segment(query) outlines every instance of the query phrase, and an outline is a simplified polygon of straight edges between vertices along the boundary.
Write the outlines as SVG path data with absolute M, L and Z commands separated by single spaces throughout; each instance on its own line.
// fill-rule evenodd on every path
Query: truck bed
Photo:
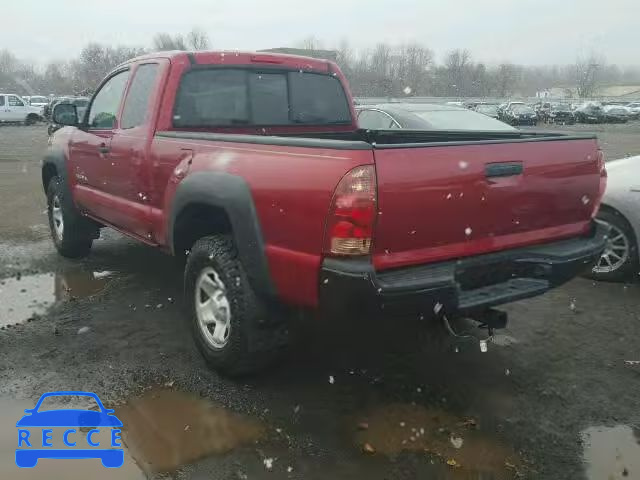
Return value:
M 373 265 L 379 270 L 441 261 L 548 242 L 581 235 L 587 231 L 600 198 L 601 158 L 594 136 L 536 132 L 419 131 L 398 130 L 378 131 L 358 130 L 349 132 L 289 134 L 274 136 L 182 131 L 158 132 L 157 136 L 212 142 L 251 144 L 330 150 L 370 150 L 377 175 L 377 205 L 378 215 L 373 242 Z

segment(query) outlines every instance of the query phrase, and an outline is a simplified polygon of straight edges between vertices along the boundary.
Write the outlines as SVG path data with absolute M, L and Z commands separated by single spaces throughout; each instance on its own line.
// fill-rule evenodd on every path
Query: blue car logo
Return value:
M 113 414 L 114 410 L 105 408 L 96 393 L 76 391 L 47 392 L 42 395 L 34 408 L 25 410 L 26 415 L 17 422 L 18 432 L 18 445 L 15 456 L 16 465 L 21 468 L 31 468 L 35 466 L 40 458 L 67 459 L 76 459 L 99 458 L 105 468 L 117 468 L 122 466 L 124 461 L 124 452 L 120 442 L 120 437 L 122 422 Z M 56 396 L 84 396 L 93 398 L 99 406 L 99 411 L 80 409 L 64 409 L 50 410 L 39 412 L 42 403 L 46 398 Z M 62 437 L 64 445 L 70 448 L 54 449 L 52 442 L 53 428 L 65 427 Z M 99 427 L 110 430 L 108 449 L 93 437 L 100 432 Z M 75 428 L 91 428 L 87 433 L 85 443 L 88 448 L 84 448 L 81 436 Z

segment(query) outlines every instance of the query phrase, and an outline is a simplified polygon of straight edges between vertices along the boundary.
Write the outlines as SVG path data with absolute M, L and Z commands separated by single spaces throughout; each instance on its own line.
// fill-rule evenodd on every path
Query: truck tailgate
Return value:
M 374 151 L 378 190 L 378 215 L 373 244 L 373 263 L 377 270 L 439 261 L 555 240 L 580 235 L 588 230 L 592 216 L 600 199 L 602 159 L 595 139 L 563 139 L 544 141 L 512 141 L 508 143 L 492 142 L 469 144 L 406 146 L 391 145 L 377 146 Z

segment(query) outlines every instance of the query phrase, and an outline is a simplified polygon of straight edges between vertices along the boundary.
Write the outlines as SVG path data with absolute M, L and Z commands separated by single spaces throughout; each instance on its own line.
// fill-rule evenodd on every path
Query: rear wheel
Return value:
M 610 228 L 605 249 L 593 268 L 589 276 L 594 279 L 608 281 L 623 281 L 629 278 L 638 271 L 639 267 L 638 254 L 636 240 L 630 225 L 624 217 L 617 211 L 608 209 L 603 209 L 598 215 L 598 219 L 607 224 Z
M 97 235 L 97 227 L 88 220 L 84 218 L 77 212 L 69 195 L 59 177 L 53 177 L 50 181 L 47 191 L 48 215 L 51 236 L 57 250 L 62 256 L 70 258 L 80 258 L 89 254 L 94 239 Z
M 210 366 L 224 374 L 234 376 L 254 373 L 267 367 L 275 360 L 286 342 L 286 326 L 284 320 L 275 318 L 275 311 L 269 308 L 255 293 L 249 281 L 231 236 L 213 235 L 199 239 L 193 246 L 188 257 L 185 272 L 185 295 L 189 309 L 189 318 L 194 339 L 198 348 Z

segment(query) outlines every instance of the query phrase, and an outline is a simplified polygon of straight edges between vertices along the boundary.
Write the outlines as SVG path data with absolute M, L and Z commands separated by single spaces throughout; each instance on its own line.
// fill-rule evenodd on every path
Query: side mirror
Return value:
M 68 126 L 77 126 L 79 122 L 78 119 L 78 115 L 76 106 L 72 104 L 68 104 L 58 104 L 54 107 L 52 115 L 52 119 L 54 123 L 61 125 Z

